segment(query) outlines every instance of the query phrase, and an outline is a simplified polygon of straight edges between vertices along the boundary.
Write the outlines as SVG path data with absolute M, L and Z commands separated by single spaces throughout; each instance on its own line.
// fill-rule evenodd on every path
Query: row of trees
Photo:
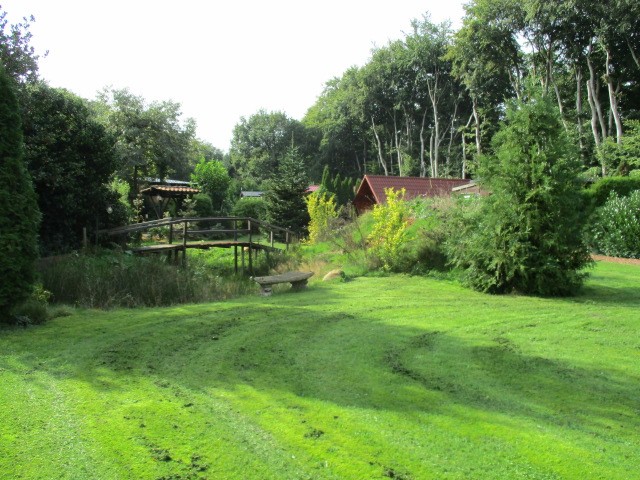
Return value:
M 273 174 L 275 164 L 286 147 L 295 144 L 303 154 L 309 171 L 317 180 L 323 167 L 329 165 L 333 174 L 358 177 L 366 173 L 431 176 L 467 176 L 474 158 L 489 148 L 489 142 L 504 116 L 506 100 L 523 98 L 525 78 L 532 76 L 554 98 L 561 113 L 562 127 L 579 147 L 583 170 L 591 170 L 591 175 L 626 174 L 633 166 L 621 161 L 617 152 L 632 126 L 629 122 L 640 117 L 640 3 L 634 0 L 599 2 L 592 0 L 560 0 L 553 2 L 534 0 L 474 0 L 467 5 L 462 27 L 454 32 L 449 23 L 435 24 L 426 16 L 412 22 L 410 31 L 404 38 L 375 49 L 367 65 L 349 68 L 341 77 L 332 79 L 301 122 L 287 118 L 284 114 L 261 112 L 240 122 L 235 131 L 230 151 L 232 164 L 239 174 L 261 179 Z

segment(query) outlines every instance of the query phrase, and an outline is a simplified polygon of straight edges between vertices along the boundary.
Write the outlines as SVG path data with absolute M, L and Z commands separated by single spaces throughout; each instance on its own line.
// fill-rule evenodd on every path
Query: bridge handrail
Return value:
M 143 231 L 159 227 L 185 223 L 206 222 L 240 221 L 258 225 L 267 230 L 287 233 L 294 238 L 298 238 L 298 234 L 289 229 L 272 225 L 266 222 L 249 217 L 172 217 L 162 219 L 143 222 L 128 225 L 109 229 L 101 229 L 97 231 L 98 235 L 116 236 Z M 244 233 L 247 229 L 242 229 L 238 228 L 233 230 L 226 230 L 226 232 L 231 233 L 235 231 Z

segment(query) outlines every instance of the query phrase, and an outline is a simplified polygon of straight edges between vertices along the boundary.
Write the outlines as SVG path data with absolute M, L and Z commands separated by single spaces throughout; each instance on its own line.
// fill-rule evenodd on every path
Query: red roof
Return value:
M 356 195 L 357 198 L 360 194 L 371 194 L 375 203 L 382 204 L 386 202 L 386 197 L 385 190 L 390 188 L 397 190 L 405 189 L 405 200 L 412 199 L 418 197 L 426 197 L 445 196 L 450 195 L 453 188 L 471 183 L 469 179 L 452 179 L 417 177 L 405 177 L 374 175 L 365 175 Z

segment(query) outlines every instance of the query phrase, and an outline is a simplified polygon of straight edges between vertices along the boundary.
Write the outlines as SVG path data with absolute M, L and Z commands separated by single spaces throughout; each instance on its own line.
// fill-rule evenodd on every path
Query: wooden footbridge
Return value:
M 98 230 L 96 236 L 96 244 L 100 238 L 110 237 L 117 243 L 126 244 L 132 234 L 142 235 L 146 232 L 147 241 L 144 245 L 127 247 L 128 251 L 138 255 L 163 254 L 177 262 L 182 251 L 182 262 L 186 263 L 186 249 L 234 248 L 234 271 L 238 273 L 239 250 L 243 269 L 245 265 L 245 253 L 247 254 L 249 272 L 253 273 L 253 260 L 257 252 L 278 252 L 288 249 L 291 244 L 299 241 L 298 235 L 289 229 L 279 227 L 248 217 L 190 217 L 188 218 L 169 218 L 138 223 L 111 229 Z M 205 228 L 192 228 L 203 225 L 210 226 Z M 160 230 L 163 235 L 153 235 Z M 277 244 L 275 240 L 276 235 L 280 240 Z

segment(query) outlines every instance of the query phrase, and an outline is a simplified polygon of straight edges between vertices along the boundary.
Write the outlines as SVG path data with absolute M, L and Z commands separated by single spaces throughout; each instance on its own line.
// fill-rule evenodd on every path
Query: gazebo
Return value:
M 157 219 L 163 218 L 163 214 L 170 200 L 174 199 L 179 206 L 185 198 L 189 198 L 198 193 L 201 193 L 199 189 L 191 187 L 189 182 L 174 180 L 166 180 L 161 183 L 156 184 L 152 184 L 146 188 L 142 189 L 140 192 L 147 200 Z

